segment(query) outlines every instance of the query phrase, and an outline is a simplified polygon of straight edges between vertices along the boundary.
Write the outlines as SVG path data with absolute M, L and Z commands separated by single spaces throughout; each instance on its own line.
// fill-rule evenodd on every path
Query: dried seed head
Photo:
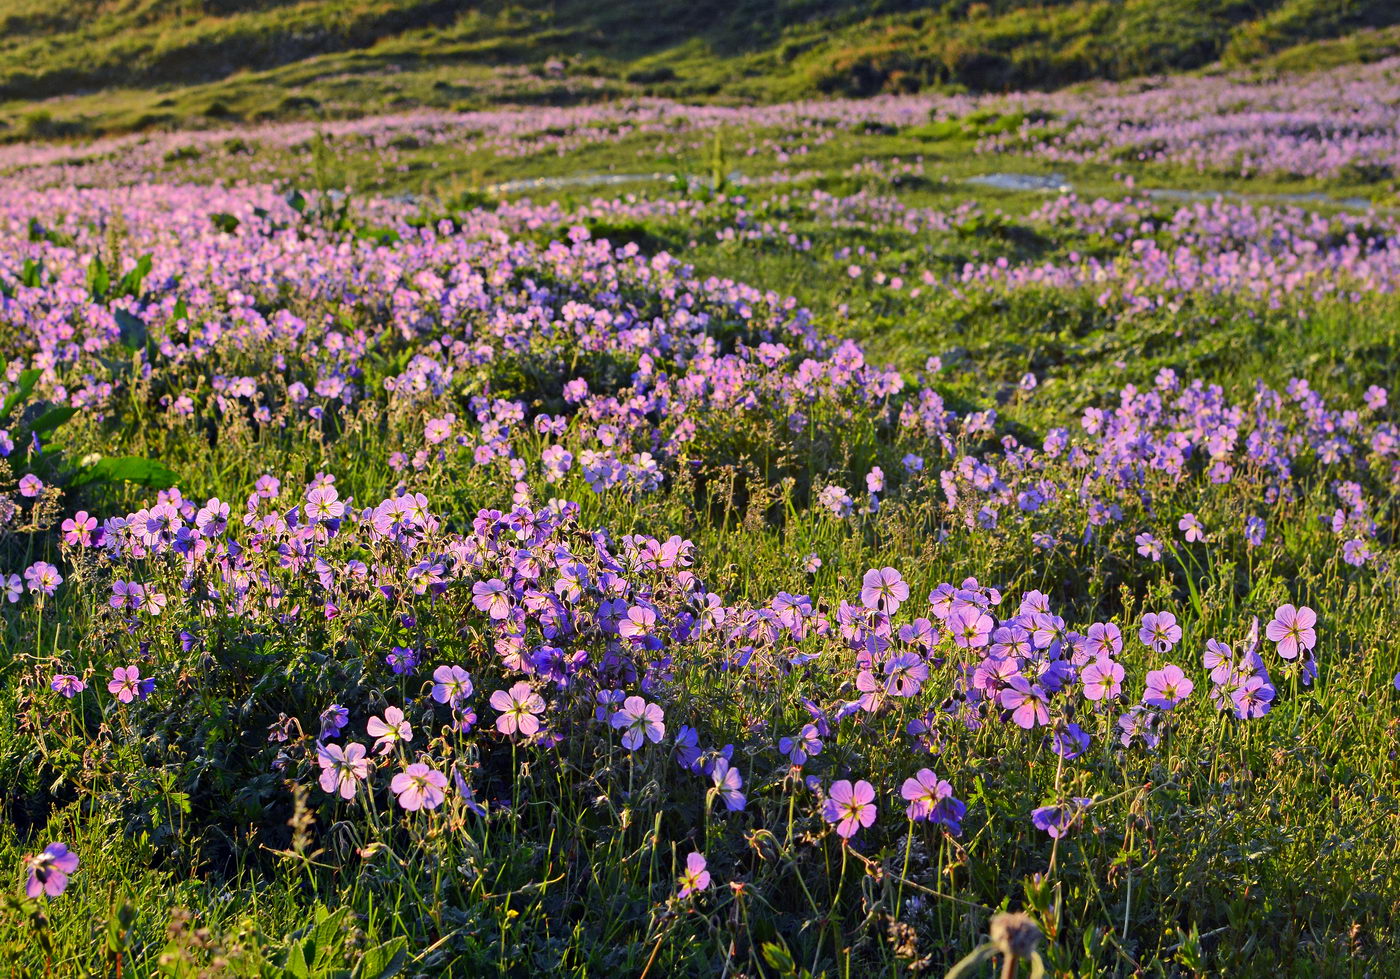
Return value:
M 1021 913 L 998 913 L 992 917 L 989 928 L 989 936 L 992 943 L 1003 954 L 1013 956 L 1018 959 L 1029 959 L 1036 950 L 1041 937 L 1040 929 L 1028 915 Z

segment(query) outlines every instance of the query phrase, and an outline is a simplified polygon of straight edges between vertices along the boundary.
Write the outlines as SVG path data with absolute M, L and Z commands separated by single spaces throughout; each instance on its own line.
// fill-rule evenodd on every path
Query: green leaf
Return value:
M 307 202 L 305 196 L 298 190 L 294 190 L 287 194 L 285 200 L 289 207 L 299 214 L 304 214 Z
M 766 942 L 761 945 L 761 953 L 766 963 L 780 975 L 789 978 L 797 973 L 795 963 L 790 952 L 784 945 L 777 942 Z
M 42 284 L 42 264 L 28 257 L 23 264 L 20 283 L 26 287 L 37 288 Z
M 945 975 L 945 979 L 972 979 L 977 973 L 982 962 L 996 954 L 996 948 L 988 942 L 975 949 L 952 967 Z
M 352 979 L 391 979 L 402 971 L 408 962 L 407 939 L 400 937 L 366 950 L 352 973 Z
M 216 212 L 210 215 L 213 226 L 220 231 L 229 234 L 233 234 L 241 224 L 241 220 L 234 215 L 226 212 Z
M 148 338 L 148 328 L 144 321 L 128 311 L 121 309 L 113 309 L 112 313 L 117 323 L 122 344 L 133 351 L 142 349 L 146 346 Z
M 91 464 L 80 469 L 72 481 L 72 485 L 79 486 L 97 482 L 126 481 L 156 489 L 167 489 L 179 483 L 179 476 L 163 464 L 147 458 L 132 456 L 104 457 Z
M 42 373 L 41 369 L 29 369 L 22 372 L 19 376 L 15 389 L 8 394 L 0 405 L 0 416 L 7 416 L 19 402 L 29 397 Z
M 130 296 L 134 298 L 139 298 L 144 280 L 151 270 L 153 262 L 151 253 L 146 253 L 139 258 L 134 268 L 123 276 L 118 287 L 117 296 Z
M 63 425 L 78 413 L 78 408 L 69 406 L 53 407 L 42 413 L 29 427 L 32 432 L 40 436 L 44 436 Z
M 105 264 L 99 256 L 94 256 L 87 267 L 86 282 L 90 296 L 94 300 L 101 300 L 105 298 L 110 288 L 110 274 Z
M 297 979 L 310 979 L 310 968 L 300 942 L 292 942 L 288 947 L 283 965 L 284 973 Z

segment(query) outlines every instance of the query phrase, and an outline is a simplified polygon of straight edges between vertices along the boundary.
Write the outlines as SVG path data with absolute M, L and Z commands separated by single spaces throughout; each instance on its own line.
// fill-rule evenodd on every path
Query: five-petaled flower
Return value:
M 1265 633 L 1268 639 L 1276 643 L 1279 655 L 1286 659 L 1295 659 L 1302 651 L 1311 650 L 1316 642 L 1316 613 L 1308 606 L 1296 607 L 1291 604 L 1283 604 L 1276 609 L 1273 620 L 1267 624 Z
M 868 781 L 860 780 L 853 784 L 844 778 L 833 783 L 827 797 L 822 817 L 829 823 L 834 824 L 836 833 L 847 841 L 862 828 L 870 826 L 876 818 L 877 811 L 873 786 Z
M 80 859 L 62 843 L 52 842 L 41 853 L 25 858 L 29 868 L 29 875 L 26 886 L 26 895 L 32 899 L 42 895 L 53 898 L 63 894 L 68 884 L 69 876 L 76 872 Z
M 367 751 L 363 743 L 353 742 L 343 748 L 339 745 L 322 743 L 317 745 L 317 760 L 322 770 L 319 781 L 323 790 L 333 794 L 338 793 L 347 801 L 354 797 L 359 782 L 365 780 L 369 775 L 370 763 L 366 757 Z
M 398 803 L 404 810 L 412 812 L 422 809 L 435 809 L 444 801 L 447 784 L 446 776 L 423 763 L 409 764 L 402 772 L 395 775 L 390 783 L 390 790 L 396 794 Z
M 664 735 L 663 711 L 657 704 L 647 702 L 640 696 L 630 696 L 625 701 L 623 707 L 612 716 L 611 723 L 613 727 L 623 731 L 621 742 L 628 750 L 635 750 L 641 746 L 645 739 L 657 744 Z
M 496 721 L 497 730 L 508 736 L 518 733 L 527 737 L 539 732 L 540 722 L 538 717 L 545 709 L 544 700 L 527 682 L 516 682 L 509 690 L 498 690 L 492 693 L 489 704 L 501 714 Z
M 678 897 L 686 898 L 699 891 L 707 889 L 711 883 L 711 876 L 707 868 L 706 858 L 699 852 L 692 852 L 686 858 L 686 868 L 682 873 L 678 882 Z

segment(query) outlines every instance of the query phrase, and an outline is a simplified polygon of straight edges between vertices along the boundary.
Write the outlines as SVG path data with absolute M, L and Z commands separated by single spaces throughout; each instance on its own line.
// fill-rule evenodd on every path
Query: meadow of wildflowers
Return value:
M 987 108 L 962 98 L 731 109 L 643 106 L 375 120 L 5 149 L 0 221 L 0 565 L 6 655 L 0 728 L 0 857 L 11 869 L 0 947 L 22 974 L 390 976 L 580 974 L 900 975 L 1028 958 L 1055 975 L 1384 975 L 1400 951 L 1396 518 L 1400 428 L 1393 405 L 1400 233 L 1393 211 L 1242 197 L 1168 203 L 1140 189 L 972 201 L 933 151 L 834 158 L 844 134 L 877 141 Z M 1379 198 L 1398 134 L 1385 64 L 1287 89 L 1208 79 L 1137 94 L 1005 97 L 1028 113 L 1015 131 L 977 139 L 977 154 L 1121 160 L 1139 137 L 1187 168 L 1226 159 L 1242 180 L 1271 167 Z M 606 148 L 647 175 L 689 152 L 753 161 L 738 175 L 521 197 L 429 192 L 391 156 L 432 140 L 441 154 L 486 152 L 530 176 Z M 346 194 L 297 162 L 307 139 L 375 175 L 379 192 Z M 1245 136 L 1209 149 L 1199 131 L 1229 103 Z M 1172 133 L 1111 140 L 1133 112 L 1174 119 Z M 1292 126 L 1310 170 L 1256 149 Z M 1338 116 L 1336 98 L 1359 102 L 1346 131 L 1297 121 Z M 1050 137 L 1072 97 L 1095 118 Z

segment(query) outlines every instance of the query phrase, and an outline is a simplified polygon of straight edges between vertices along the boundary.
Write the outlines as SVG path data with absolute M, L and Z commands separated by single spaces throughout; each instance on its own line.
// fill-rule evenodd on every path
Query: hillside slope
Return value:
M 1361 37 L 1344 55 L 1359 58 L 1394 50 L 1400 5 L 1388 0 L 931 0 L 874 0 L 716 0 L 702 5 L 683 0 L 527 0 L 466 5 L 448 0 L 0 0 L 0 120 L 8 120 L 10 137 L 57 135 L 199 122 L 202 116 L 265 118 L 309 113 L 339 115 L 412 105 L 484 104 L 510 98 L 563 102 L 641 92 L 693 99 L 757 100 L 945 88 L 991 91 L 1058 86 L 1088 80 L 1249 63 L 1312 42 Z

